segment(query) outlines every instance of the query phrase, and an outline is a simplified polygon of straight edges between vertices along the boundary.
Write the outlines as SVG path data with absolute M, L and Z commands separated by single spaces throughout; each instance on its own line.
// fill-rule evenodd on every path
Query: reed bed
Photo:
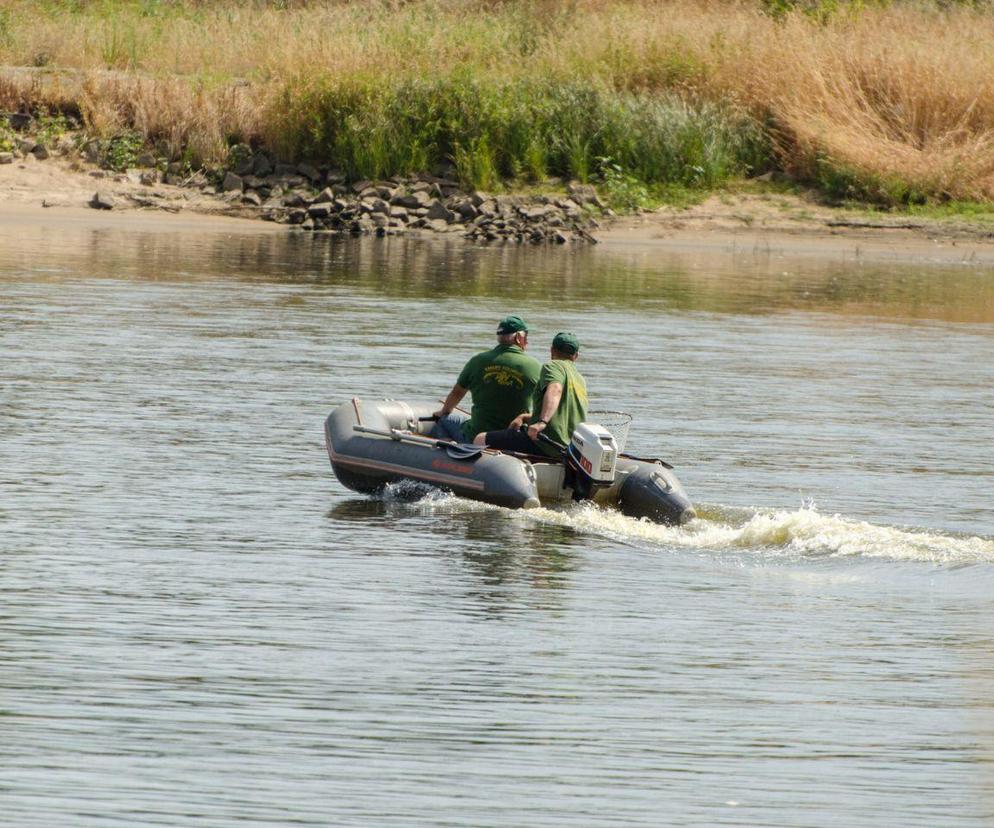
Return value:
M 0 65 L 33 68 L 31 75 L 0 69 L 0 107 L 45 105 L 78 110 L 90 130 L 105 135 L 131 129 L 192 161 L 221 162 L 233 141 L 266 145 L 288 158 L 308 158 L 339 166 L 356 177 L 378 177 L 452 162 L 466 183 L 491 188 L 508 179 L 595 178 L 612 170 L 641 183 L 709 187 L 731 178 L 779 167 L 836 195 L 890 203 L 942 199 L 994 200 L 994 14 L 981 5 L 941 7 L 925 2 L 832 3 L 708 2 L 636 0 L 355 0 L 351 2 L 198 2 L 194 0 L 0 0 Z

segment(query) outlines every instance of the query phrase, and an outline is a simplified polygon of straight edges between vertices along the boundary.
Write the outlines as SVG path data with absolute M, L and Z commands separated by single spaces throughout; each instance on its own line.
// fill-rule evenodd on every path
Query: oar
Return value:
M 397 429 L 383 430 L 370 428 L 356 424 L 352 429 L 357 432 L 387 437 L 393 440 L 417 445 L 434 447 L 444 449 L 453 459 L 471 459 L 481 455 L 485 447 L 464 443 L 458 443 L 448 440 L 425 437 L 404 432 Z

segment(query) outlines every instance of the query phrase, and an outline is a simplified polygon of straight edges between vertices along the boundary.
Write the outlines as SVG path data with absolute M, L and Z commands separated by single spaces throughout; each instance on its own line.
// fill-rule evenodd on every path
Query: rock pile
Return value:
M 466 191 L 450 177 L 425 174 L 384 180 L 348 182 L 341 172 L 311 164 L 285 164 L 263 151 L 253 152 L 242 144 L 232 150 L 233 163 L 226 168 L 191 170 L 186 166 L 145 152 L 127 159 L 138 166 L 113 175 L 115 181 L 150 186 L 160 183 L 194 189 L 227 203 L 233 212 L 255 215 L 302 230 L 356 235 L 371 234 L 382 236 L 415 232 L 456 233 L 473 240 L 530 243 L 596 242 L 590 231 L 598 226 L 597 216 L 611 215 L 592 186 L 571 182 L 563 196 L 494 195 Z M 10 148 L 0 147 L 0 165 L 30 154 L 41 161 L 49 157 L 49 148 L 31 138 L 31 116 L 1 112 L 15 136 Z M 112 141 L 77 136 L 61 136 L 54 150 L 61 154 L 77 151 L 92 164 L 109 167 Z M 112 209 L 117 205 L 110 193 L 100 191 L 89 202 L 95 209 Z M 127 199 L 142 206 L 158 206 L 158 201 L 130 194 Z M 109 174 L 94 169 L 89 174 L 99 178 Z
M 293 226 L 301 230 L 351 234 L 397 235 L 415 231 L 458 233 L 475 240 L 541 243 L 595 242 L 589 231 L 599 225 L 594 217 L 606 211 L 592 186 L 571 184 L 565 197 L 531 196 L 495 196 L 480 192 L 466 192 L 452 179 L 430 175 L 347 183 L 343 175 L 333 170 L 321 170 L 309 164 L 291 165 L 275 163 L 259 152 L 223 176 L 217 188 L 227 198 L 259 209 L 263 218 Z

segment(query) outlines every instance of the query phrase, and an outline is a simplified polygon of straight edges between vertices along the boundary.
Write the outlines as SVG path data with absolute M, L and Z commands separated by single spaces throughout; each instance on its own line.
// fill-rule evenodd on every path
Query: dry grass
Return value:
M 918 200 L 922 197 L 994 199 L 994 15 L 963 6 L 942 10 L 927 4 L 900 3 L 820 15 L 769 16 L 760 3 L 633 0 L 450 0 L 311 2 L 278 9 L 267 3 L 117 0 L 70 11 L 67 3 L 0 0 L 0 63 L 77 69 L 89 76 L 73 90 L 29 88 L 0 74 L 0 106 L 31 96 L 74 100 L 94 130 L 108 132 L 127 124 L 205 159 L 222 157 L 227 141 L 250 138 L 300 146 L 302 124 L 287 117 L 287 101 L 304 101 L 313 89 L 399 90 L 414 81 L 528 86 L 528 81 L 580 84 L 621 95 L 714 103 L 746 110 L 766 126 L 779 165 L 836 192 L 882 201 Z M 386 98 L 369 94 L 369 107 Z M 96 75 L 111 68 L 123 74 Z

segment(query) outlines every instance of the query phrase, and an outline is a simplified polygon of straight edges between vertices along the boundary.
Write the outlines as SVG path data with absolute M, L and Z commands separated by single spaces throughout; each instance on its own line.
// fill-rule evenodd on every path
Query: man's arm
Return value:
M 456 383 L 451 390 L 443 403 L 442 408 L 435 412 L 433 416 L 440 417 L 447 415 L 456 407 L 466 394 L 468 389 L 463 387 Z
M 563 391 L 563 383 L 553 382 L 547 385 L 544 394 L 538 421 L 529 426 L 528 435 L 533 440 L 537 439 L 537 435 L 544 430 L 557 411 L 561 400 Z

